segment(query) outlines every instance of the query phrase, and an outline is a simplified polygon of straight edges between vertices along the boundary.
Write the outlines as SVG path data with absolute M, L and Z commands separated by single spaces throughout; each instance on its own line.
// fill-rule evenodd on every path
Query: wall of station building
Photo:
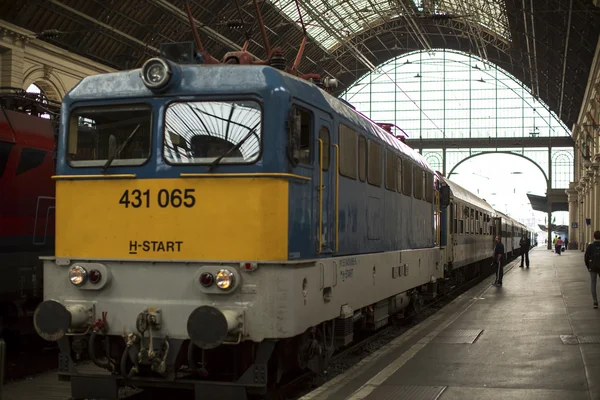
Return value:
M 0 87 L 9 87 L 27 89 L 32 83 L 36 85 L 52 100 L 61 101 L 65 94 L 84 77 L 96 74 L 115 71 L 116 70 L 72 53 L 36 38 L 34 33 L 4 21 L 0 20 Z
M 585 250 L 586 244 L 593 241 L 593 232 L 600 229 L 600 41 L 599 39 L 591 69 L 583 103 L 577 123 L 573 127 L 573 138 L 575 142 L 575 152 L 574 181 L 570 183 L 569 188 L 566 192 L 569 200 L 569 247 Z

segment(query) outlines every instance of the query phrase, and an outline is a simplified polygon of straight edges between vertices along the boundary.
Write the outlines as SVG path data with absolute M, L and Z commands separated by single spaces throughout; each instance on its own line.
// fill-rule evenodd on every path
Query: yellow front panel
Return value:
M 153 259 L 164 260 L 286 260 L 288 253 L 288 180 L 278 178 L 178 178 L 172 179 L 60 180 L 56 181 L 56 257 L 72 258 Z

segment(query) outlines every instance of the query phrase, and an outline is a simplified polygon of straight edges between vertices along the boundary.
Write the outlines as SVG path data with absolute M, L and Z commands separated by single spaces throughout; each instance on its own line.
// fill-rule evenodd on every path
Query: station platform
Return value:
M 523 399 L 534 400 L 581 400 L 600 399 L 600 309 L 594 309 L 590 288 L 590 276 L 584 265 L 582 252 L 569 250 L 559 255 L 550 250 L 537 247 L 530 252 L 530 269 L 519 269 L 520 257 L 506 266 L 502 287 L 490 286 L 495 277 L 489 278 L 457 298 L 446 307 L 314 391 L 302 397 L 301 400 L 357 400 L 361 399 L 374 400 L 400 399 L 421 400 Z

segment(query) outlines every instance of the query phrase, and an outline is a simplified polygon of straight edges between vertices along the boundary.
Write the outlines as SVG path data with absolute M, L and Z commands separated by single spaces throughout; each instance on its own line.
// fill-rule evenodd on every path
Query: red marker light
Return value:
M 99 270 L 94 269 L 90 271 L 88 279 L 92 284 L 96 284 L 100 282 L 101 278 L 101 274 Z
M 213 275 L 207 272 L 205 272 L 201 274 L 199 279 L 201 284 L 205 287 L 209 287 L 210 286 L 214 283 L 214 279 Z

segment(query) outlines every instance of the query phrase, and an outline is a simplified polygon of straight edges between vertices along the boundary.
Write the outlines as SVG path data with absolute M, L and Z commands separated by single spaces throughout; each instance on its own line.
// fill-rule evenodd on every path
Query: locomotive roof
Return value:
M 290 96 L 296 98 L 330 113 L 334 113 L 351 122 L 373 137 L 377 138 L 404 155 L 424 169 L 432 173 L 434 172 L 422 155 L 387 132 L 363 115 L 308 81 L 268 66 L 226 65 L 180 65 L 182 72 L 182 80 L 171 87 L 166 95 L 178 94 L 183 96 L 208 95 L 239 95 L 243 94 L 282 95 L 286 92 Z M 98 100 L 108 98 L 121 99 L 137 97 L 158 97 L 145 86 L 140 77 L 140 69 L 129 70 L 89 76 L 81 80 L 64 98 L 64 104 L 68 106 L 75 101 Z
M 480 208 L 488 211 L 492 213 L 496 212 L 487 202 L 461 186 L 445 177 L 440 177 L 444 183 L 446 183 L 450 188 L 454 197 L 465 202 L 476 206 Z

